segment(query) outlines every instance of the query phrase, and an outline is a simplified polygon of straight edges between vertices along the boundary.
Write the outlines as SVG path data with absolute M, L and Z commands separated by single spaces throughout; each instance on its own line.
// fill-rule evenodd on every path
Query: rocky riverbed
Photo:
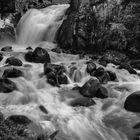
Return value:
M 0 25 L 0 114 L 0 139 L 5 140 L 94 140 L 139 140 L 140 134 L 140 101 L 140 75 L 139 26 L 139 1 L 119 1 L 115 0 L 111 1 L 72 0 L 63 2 L 52 0 L 54 1 L 25 1 L 20 4 L 16 2 L 17 12 L 21 14 L 18 20 L 14 22 L 14 15 L 7 18 L 5 22 L 2 18 Z M 9 8 L 11 13 L 13 8 Z M 14 2 L 9 0 L 7 3 Z

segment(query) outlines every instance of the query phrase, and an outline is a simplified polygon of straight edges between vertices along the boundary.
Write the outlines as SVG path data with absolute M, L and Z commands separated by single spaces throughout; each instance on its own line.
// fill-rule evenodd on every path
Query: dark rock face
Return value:
M 140 113 L 140 100 L 139 102 L 140 98 L 140 92 L 138 91 L 133 93 L 127 97 L 124 104 L 124 108 L 129 111 L 134 112 Z
M 87 73 L 91 74 L 92 72 L 96 70 L 96 64 L 93 62 L 91 61 L 87 63 L 87 68 L 86 69 Z
M 108 93 L 107 90 L 103 87 L 101 85 L 97 80 L 91 79 L 85 83 L 80 89 L 79 91 L 80 93 L 81 94 L 86 97 L 93 98 L 91 97 L 103 98 L 101 99 L 106 98 L 108 97 Z
M 7 25 L 3 28 L 0 28 L 0 41 L 7 41 L 8 40 L 13 42 L 17 39 L 15 39 L 16 37 L 14 28 L 11 26 Z
M 104 68 L 100 67 L 93 73 L 92 72 L 92 76 L 98 77 L 102 76 L 105 72 Z
M 3 74 L 2 77 L 5 78 L 15 78 L 23 76 L 23 73 L 19 70 L 15 68 L 8 68 L 10 69 L 6 69 Z
M 6 78 L 1 78 L 0 81 L 0 92 L 7 93 L 9 93 L 17 89 L 16 84 L 12 81 Z
M 107 72 L 109 76 L 111 81 L 116 81 L 117 79 L 117 77 L 115 73 L 111 71 L 107 71 Z
M 2 48 L 1 51 L 9 52 L 13 51 L 12 48 L 12 46 L 6 46 Z
M 140 26 L 139 21 L 140 11 L 139 13 L 140 5 L 140 1 L 136 0 L 137 1 L 130 1 L 126 4 L 124 4 L 125 2 L 112 1 L 100 0 L 96 1 L 90 0 L 71 0 L 70 3 L 70 7 L 67 11 L 67 18 L 63 23 L 60 28 L 57 35 L 57 41 L 61 48 L 65 49 L 74 50 L 78 53 L 81 51 L 87 52 L 91 53 L 96 51 L 115 50 L 129 54 L 133 55 L 134 56 L 140 54 L 140 40 L 139 42 L 140 34 Z
M 66 72 L 66 70 L 64 66 L 54 64 L 46 63 L 44 65 L 44 74 L 47 74 L 51 72 L 57 73 L 62 72 Z
M 64 21 L 58 32 L 57 37 L 57 41 L 63 49 L 74 50 L 75 52 L 79 52 L 83 50 L 87 50 L 86 46 L 90 45 L 91 35 L 91 31 L 93 30 L 95 21 L 95 17 L 93 13 L 90 11 L 92 11 L 92 7 L 90 7 L 89 0 L 86 0 L 86 3 L 85 0 L 79 1 L 81 0 L 71 0 L 70 4 L 70 8 L 67 10 L 67 14 L 68 16 L 66 20 L 64 20 Z M 70 28 L 67 28 L 68 27 Z
M 115 81 L 117 78 L 116 74 L 110 71 L 105 71 L 104 68 L 100 67 L 97 69 L 95 70 L 97 71 L 92 72 L 91 75 L 92 76 L 96 77 L 102 84 L 105 84 L 109 81 Z
M 0 3 L 0 8 L 1 18 L 3 19 L 5 14 L 8 13 L 14 13 L 16 11 L 15 4 L 15 0 L 1 0 Z
M 61 84 L 68 84 L 68 80 L 65 74 L 64 74 L 66 71 L 65 67 L 63 66 L 58 65 L 54 64 L 47 63 L 45 64 L 44 65 L 44 74 L 47 75 L 47 82 L 54 86 L 59 86 Z
M 13 57 L 11 57 L 7 59 L 5 63 L 10 65 L 17 66 L 22 66 L 23 64 L 21 60 L 17 58 Z
M 95 101 L 89 98 L 85 97 L 80 97 L 82 98 L 77 98 L 70 103 L 70 105 L 74 107 L 81 106 L 88 107 L 96 104 Z
M 32 52 L 30 51 L 25 54 L 25 60 L 30 62 L 39 63 L 50 63 L 51 59 L 50 61 L 50 57 L 47 51 L 44 49 L 40 47 L 38 47 Z

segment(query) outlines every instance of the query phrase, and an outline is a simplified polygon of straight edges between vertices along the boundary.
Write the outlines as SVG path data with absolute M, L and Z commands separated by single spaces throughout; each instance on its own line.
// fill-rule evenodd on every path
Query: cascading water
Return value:
M 40 10 L 34 9 L 28 11 L 22 18 L 19 23 L 17 27 L 17 40 L 18 44 L 22 44 L 23 45 L 27 44 L 29 45 L 39 43 L 42 41 L 54 42 L 55 35 L 59 27 L 63 21 L 63 20 L 66 10 L 69 6 L 70 5 L 54 5 Z
M 81 96 L 77 90 L 71 90 L 76 85 L 80 86 L 84 84 L 91 76 L 86 73 L 86 67 L 87 59 L 79 59 L 79 55 L 59 54 L 49 51 L 51 58 L 52 63 L 58 64 L 62 64 L 67 68 L 68 73 L 66 73 L 69 80 L 69 85 L 61 85 L 60 88 L 49 85 L 46 81 L 46 77 L 40 75 L 43 71 L 43 64 L 38 64 L 26 62 L 23 57 L 25 52 L 21 52 L 20 45 L 16 45 L 16 52 L 11 52 L 10 55 L 14 55 L 22 60 L 25 65 L 19 68 L 24 72 L 24 77 L 16 78 L 11 79 L 16 83 L 19 91 L 14 91 L 8 95 L 4 94 L 0 94 L 0 110 L 8 116 L 10 114 L 20 114 L 25 115 L 32 119 L 42 126 L 43 130 L 49 132 L 54 132 L 55 130 L 59 130 L 59 132 L 55 139 L 60 140 L 132 140 L 135 133 L 132 127 L 139 121 L 139 116 L 136 114 L 127 111 L 123 109 L 123 105 L 124 101 L 129 94 L 140 89 L 139 85 L 140 81 L 139 77 L 130 74 L 125 70 L 121 70 L 115 69 L 112 65 L 108 65 L 105 69 L 110 70 L 116 73 L 118 78 L 119 82 L 110 82 L 105 85 L 108 90 L 109 98 L 105 99 L 99 99 L 95 98 L 96 105 L 89 107 L 72 107 L 68 104 L 77 98 L 80 98 Z M 69 5 L 58 5 L 56 6 L 51 6 L 47 8 L 40 10 L 31 10 L 24 15 L 20 21 L 17 28 L 17 40 L 18 44 L 24 45 L 37 44 L 43 41 L 53 42 L 56 32 L 63 20 L 64 14 Z M 47 115 L 38 109 L 39 105 L 43 105 L 49 113 Z M 3 66 L 6 59 L 0 63 L 0 65 Z M 71 71 L 71 67 L 76 67 L 72 73 Z M 3 70 L 1 70 L 0 73 L 1 74 Z

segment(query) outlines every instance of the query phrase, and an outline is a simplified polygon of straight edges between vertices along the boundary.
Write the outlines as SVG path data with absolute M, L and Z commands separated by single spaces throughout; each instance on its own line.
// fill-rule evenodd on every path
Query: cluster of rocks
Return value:
M 89 61 L 87 64 L 87 68 L 86 69 L 87 73 L 88 73 L 92 76 L 96 77 L 100 82 L 100 83 L 105 84 L 109 81 L 117 81 L 117 77 L 115 73 L 111 71 L 106 71 L 103 67 L 99 67 L 97 68 L 95 63 L 93 61 Z
M 68 80 L 66 75 L 65 74 L 66 70 L 64 66 L 54 64 L 46 63 L 44 65 L 44 73 L 47 77 L 47 82 L 54 86 L 58 86 L 62 84 L 68 84 Z
M 15 78 L 24 76 L 23 72 L 17 68 L 20 67 L 23 65 L 23 62 L 18 58 L 12 56 L 12 57 L 7 58 L 5 62 L 5 65 L 3 73 L 0 79 L 0 92 L 5 93 L 9 93 L 15 90 L 19 90 L 18 89 L 15 83 L 11 80 L 8 78 Z M 7 47 L 3 47 L 1 50 L 0 56 L 0 60 L 1 62 L 4 57 L 3 54 L 5 52 L 12 52 L 13 50 L 12 51 L 12 46 L 5 46 Z
M 118 69 L 125 69 L 131 74 L 137 74 L 137 73 L 134 68 L 138 68 L 138 63 L 139 61 L 134 59 L 130 60 L 129 57 L 124 54 L 117 51 L 108 51 L 106 52 L 105 52 L 99 60 L 99 63 L 104 66 L 106 67 L 108 63 L 112 63 L 118 66 Z
M 54 138 L 57 134 L 55 131 L 54 133 L 50 135 L 46 133 L 42 133 L 38 131 L 39 132 L 35 131 L 41 128 L 38 126 L 31 120 L 27 117 L 23 115 L 13 115 L 6 118 L 4 117 L 2 113 L 0 113 L 0 139 L 5 140 L 53 140 Z

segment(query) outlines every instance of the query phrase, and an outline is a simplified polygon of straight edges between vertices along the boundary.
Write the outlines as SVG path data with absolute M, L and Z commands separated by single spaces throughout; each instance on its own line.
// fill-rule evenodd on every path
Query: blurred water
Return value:
M 40 11 L 38 10 L 31 10 L 24 15 L 20 22 L 18 26 L 17 33 L 17 40 L 18 44 L 13 45 L 14 52 L 6 53 L 4 55 L 4 59 L 0 63 L 1 68 L 0 72 L 1 76 L 5 68 L 3 66 L 7 57 L 11 56 L 15 56 L 19 58 L 23 61 L 24 65 L 20 68 L 24 73 L 24 77 L 16 78 L 11 79 L 16 83 L 19 91 L 14 91 L 9 94 L 0 93 L 0 110 L 7 116 L 14 114 L 22 114 L 27 116 L 32 119 L 44 129 L 44 131 L 50 132 L 54 132 L 56 130 L 60 130 L 56 138 L 58 140 L 132 140 L 135 133 L 132 127 L 140 120 L 139 115 L 127 111 L 123 109 L 124 102 L 127 96 L 136 91 L 140 91 L 140 80 L 139 76 L 129 74 L 129 72 L 125 70 L 120 70 L 115 68 L 114 64 L 110 64 L 104 69 L 113 71 L 117 74 L 118 82 L 108 82 L 108 84 L 104 85 L 107 89 L 109 94 L 109 98 L 105 99 L 99 99 L 95 98 L 96 105 L 89 107 L 70 107 L 69 102 L 81 96 L 78 91 L 72 90 L 75 85 L 83 86 L 82 85 L 91 78 L 86 72 L 86 63 L 88 60 L 87 58 L 79 59 L 78 55 L 65 54 L 63 53 L 57 54 L 49 50 L 56 45 L 52 43 L 56 32 L 60 25 L 63 19 L 64 14 L 69 5 L 56 5 L 44 9 Z M 26 52 L 25 48 L 31 44 L 35 44 L 31 47 L 35 47 L 40 45 L 48 51 L 51 57 L 52 63 L 57 64 L 63 64 L 67 70 L 66 74 L 69 80 L 69 85 L 61 85 L 61 88 L 50 86 L 46 81 L 46 76 L 41 76 L 43 72 L 43 64 L 38 64 L 26 62 L 24 59 L 24 55 Z M 39 108 L 39 105 L 43 105 L 49 113 L 47 114 L 43 113 Z M 78 68 L 71 74 L 70 70 L 74 66 Z M 98 63 L 97 66 L 101 66 Z

